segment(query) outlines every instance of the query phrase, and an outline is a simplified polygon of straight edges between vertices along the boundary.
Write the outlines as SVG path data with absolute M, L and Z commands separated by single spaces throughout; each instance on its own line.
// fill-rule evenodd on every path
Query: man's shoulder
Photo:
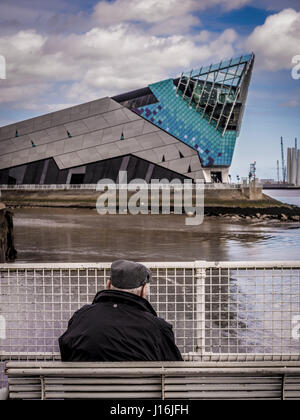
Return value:
M 159 317 L 157 317 L 157 319 L 161 328 L 171 331 L 173 330 L 173 326 L 164 319 Z
M 87 304 L 83 306 L 74 313 L 73 318 L 81 315 L 93 307 L 93 305 L 91 304 Z
M 173 328 L 171 324 L 170 324 L 164 319 L 154 315 L 150 313 L 148 313 L 147 316 L 152 319 L 153 322 L 157 328 L 164 332 L 172 332 Z

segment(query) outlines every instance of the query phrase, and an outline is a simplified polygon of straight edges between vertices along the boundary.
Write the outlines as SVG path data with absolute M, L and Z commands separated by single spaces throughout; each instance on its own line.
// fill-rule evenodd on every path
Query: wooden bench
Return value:
M 8 378 L 9 399 L 40 399 L 44 400 L 59 399 L 269 399 L 273 400 L 294 399 L 300 400 L 300 362 L 252 362 L 234 363 L 164 362 L 126 362 L 76 363 L 48 362 L 10 362 L 6 363 L 6 374 Z

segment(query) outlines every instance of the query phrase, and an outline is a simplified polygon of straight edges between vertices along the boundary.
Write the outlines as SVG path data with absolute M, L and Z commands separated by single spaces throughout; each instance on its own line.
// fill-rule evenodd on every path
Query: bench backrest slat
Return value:
M 116 364 L 93 364 L 89 363 L 80 365 L 55 362 L 55 365 L 33 362 L 25 362 L 9 362 L 6 366 L 6 372 L 8 376 L 9 393 L 10 399 L 162 399 L 268 399 L 274 400 L 289 399 L 295 399 L 300 400 L 300 363 L 288 366 L 284 363 L 273 367 L 255 364 L 249 366 L 246 362 L 241 366 L 222 364 L 212 367 L 198 363 L 184 365 L 183 363 L 169 365 L 147 362 L 138 366 L 125 364 L 121 367 Z

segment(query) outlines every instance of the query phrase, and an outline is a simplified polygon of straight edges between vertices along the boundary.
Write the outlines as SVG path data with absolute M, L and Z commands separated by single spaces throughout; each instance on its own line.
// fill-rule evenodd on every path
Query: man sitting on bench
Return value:
M 158 317 L 155 311 L 146 298 L 148 286 L 151 279 L 151 271 L 142 264 L 124 260 L 119 260 L 111 264 L 111 278 L 107 283 L 107 289 L 99 292 L 95 297 L 93 303 L 85 306 L 75 313 L 69 322 L 68 329 L 59 339 L 60 348 L 62 361 L 182 361 L 180 352 L 175 343 L 172 326 L 163 319 Z

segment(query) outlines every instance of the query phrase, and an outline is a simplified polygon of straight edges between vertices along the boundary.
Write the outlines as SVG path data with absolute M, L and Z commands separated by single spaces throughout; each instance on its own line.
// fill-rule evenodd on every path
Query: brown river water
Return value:
M 233 222 L 229 220 L 214 218 L 205 218 L 204 223 L 198 226 L 186 226 L 184 215 L 112 215 L 100 216 L 95 210 L 31 208 L 31 209 L 15 209 L 15 225 L 16 247 L 18 251 L 18 262 L 109 262 L 116 259 L 123 258 L 141 261 L 190 261 L 197 260 L 220 261 L 265 260 L 299 260 L 300 252 L 300 225 L 296 223 L 264 222 Z

